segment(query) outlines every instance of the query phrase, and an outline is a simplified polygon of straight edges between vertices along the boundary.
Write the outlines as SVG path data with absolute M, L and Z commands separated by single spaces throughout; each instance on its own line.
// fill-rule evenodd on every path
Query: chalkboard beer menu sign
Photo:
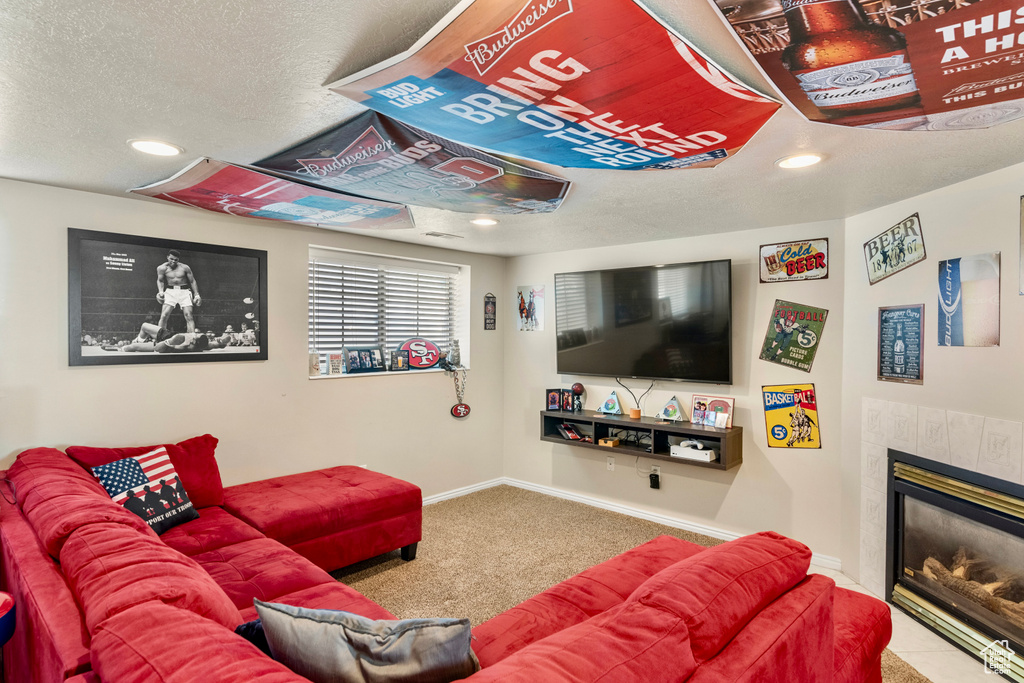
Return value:
M 924 316 L 924 304 L 916 305 L 885 307 L 879 308 L 878 376 L 878 380 L 918 384 L 923 384 L 923 368 L 922 335 Z

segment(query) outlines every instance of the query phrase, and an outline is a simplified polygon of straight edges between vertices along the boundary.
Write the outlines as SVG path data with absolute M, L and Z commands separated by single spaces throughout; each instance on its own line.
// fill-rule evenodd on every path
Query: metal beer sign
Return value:
M 828 278 L 828 238 L 815 239 L 760 246 L 760 283 L 766 283 L 823 279 Z
M 863 246 L 869 282 L 872 285 L 926 259 L 926 254 L 919 214 L 916 213 L 868 241 Z

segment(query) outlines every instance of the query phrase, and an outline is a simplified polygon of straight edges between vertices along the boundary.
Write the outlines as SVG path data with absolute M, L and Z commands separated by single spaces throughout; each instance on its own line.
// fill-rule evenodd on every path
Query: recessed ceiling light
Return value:
M 472 224 L 479 226 L 491 226 L 495 225 L 499 222 L 495 219 L 481 218 L 470 220 Z
M 183 149 L 177 146 L 167 143 L 155 140 L 139 139 L 133 139 L 128 141 L 131 147 L 141 152 L 153 155 L 162 156 L 174 156 L 182 153 Z
M 820 154 L 808 154 L 794 155 L 777 160 L 775 164 L 781 168 L 788 169 L 793 169 L 807 167 L 819 163 L 823 158 Z

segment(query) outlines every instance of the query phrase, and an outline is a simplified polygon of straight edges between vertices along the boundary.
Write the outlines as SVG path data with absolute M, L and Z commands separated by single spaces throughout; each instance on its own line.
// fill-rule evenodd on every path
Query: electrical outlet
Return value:
M 652 473 L 660 476 L 661 470 L 660 466 L 653 466 L 652 465 L 651 470 Z
M 608 471 L 614 471 L 615 467 L 615 462 L 614 457 L 608 456 L 606 460 L 607 465 L 606 466 Z

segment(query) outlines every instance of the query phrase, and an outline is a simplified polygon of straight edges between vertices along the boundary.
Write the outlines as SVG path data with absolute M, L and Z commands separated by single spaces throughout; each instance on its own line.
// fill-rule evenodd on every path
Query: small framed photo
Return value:
M 546 392 L 546 409 L 550 411 L 557 411 L 561 410 L 561 389 L 548 389 Z
M 692 424 L 724 428 L 732 428 L 732 418 L 735 399 L 726 397 L 692 395 L 691 422 Z
M 572 412 L 573 408 L 573 394 L 571 389 L 561 389 L 561 409 L 564 411 Z
M 409 370 L 409 350 L 397 350 L 391 352 L 391 356 L 390 371 L 405 371 Z
M 346 373 L 350 374 L 385 371 L 383 349 L 379 346 L 369 346 L 365 347 L 346 347 L 343 351 Z

